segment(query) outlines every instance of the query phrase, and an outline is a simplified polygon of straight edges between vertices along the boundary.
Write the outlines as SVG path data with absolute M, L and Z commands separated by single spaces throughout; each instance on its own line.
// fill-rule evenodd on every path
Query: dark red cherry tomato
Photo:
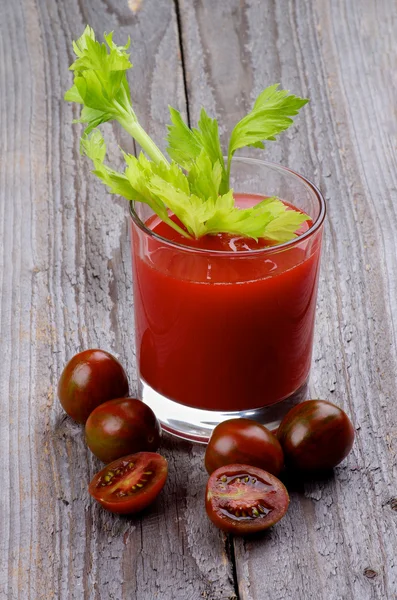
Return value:
M 249 534 L 264 530 L 272 526 L 284 516 L 288 508 L 289 502 L 289 495 L 284 485 L 274 476 L 261 469 L 246 465 L 235 464 L 224 466 L 213 472 L 208 481 L 206 492 L 206 509 L 208 517 L 217 527 L 227 532 L 237 534 Z
M 132 514 L 142 510 L 152 503 L 164 487 L 168 473 L 168 467 L 166 459 L 157 453 L 143 452 L 121 458 L 111 463 L 95 475 L 89 486 L 89 492 L 94 499 L 100 503 L 102 507 L 114 513 L 123 514 Z
M 127 377 L 123 368 L 116 358 L 107 352 L 99 349 L 90 349 L 75 355 L 66 365 L 61 375 L 58 386 L 58 396 L 62 406 L 68 415 L 80 423 L 85 423 L 89 415 L 97 406 L 110 399 L 123 397 L 128 395 L 129 389 Z
M 103 462 L 108 463 L 126 455 L 142 451 L 156 451 L 160 443 L 160 426 L 154 413 L 151 408 L 140 400 L 132 398 L 120 398 L 107 401 L 94 409 L 88 418 L 85 427 L 86 442 L 91 451 Z
M 332 468 L 339 464 L 348 454 L 352 447 L 354 439 L 354 431 L 352 423 L 344 411 L 332 403 L 322 400 L 309 400 L 299 404 L 288 412 L 281 423 L 277 433 L 280 442 L 283 448 L 287 465 L 300 470 L 315 471 L 320 471 Z
M 277 476 L 283 467 L 284 459 L 282 448 L 276 437 L 264 426 L 250 419 L 241 418 L 228 420 L 221 423 L 214 429 L 206 449 L 205 458 L 205 466 L 209 474 L 219 467 L 229 464 L 245 464 L 255 466 L 271 473 Z

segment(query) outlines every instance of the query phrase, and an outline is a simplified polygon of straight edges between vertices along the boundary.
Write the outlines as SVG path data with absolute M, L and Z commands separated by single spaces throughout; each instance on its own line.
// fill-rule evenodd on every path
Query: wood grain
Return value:
M 266 156 L 305 174 L 321 188 L 329 205 L 317 316 L 317 329 L 311 389 L 312 396 L 333 399 L 347 409 L 353 418 L 358 437 L 352 454 L 329 481 L 292 485 L 292 506 L 285 520 L 261 540 L 235 540 L 235 552 L 239 595 L 243 600 L 335 599 L 384 600 L 397 598 L 397 565 L 394 557 L 397 544 L 397 516 L 392 498 L 397 497 L 396 470 L 397 430 L 396 381 L 396 226 L 396 74 L 397 47 L 395 43 L 397 6 L 394 2 L 366 0 L 361 2 L 306 0 L 273 2 L 256 0 L 221 2 L 179 0 L 190 113 L 194 124 L 202 104 L 222 119 L 223 131 L 229 130 L 251 105 L 256 94 L 265 86 L 278 80 L 285 87 L 311 98 L 296 126 L 276 144 L 269 144 Z
M 389 0 L 363 0 L 359 3 L 340 0 L 178 0 L 68 0 L 0 0 L 0 334 L 2 357 L 0 373 L 0 452 L 3 476 L 0 488 L 0 599 L 179 600 L 263 600 L 397 600 L 397 483 L 396 335 L 397 331 L 396 163 L 397 5 Z M 106 514 L 90 502 L 85 486 L 100 465 L 86 450 L 81 429 L 62 414 L 56 398 L 56 383 L 65 361 L 80 349 L 97 346 L 113 351 L 126 366 L 134 392 L 136 377 L 130 255 L 125 204 L 112 198 L 95 182 L 78 150 L 79 127 L 70 125 L 76 110 L 62 101 L 63 92 L 70 84 L 70 41 L 79 35 L 87 21 L 99 32 L 114 29 L 120 41 L 131 34 L 134 69 L 131 77 L 137 114 L 156 139 L 163 138 L 168 103 L 187 111 L 181 60 L 183 55 L 190 116 L 195 123 L 201 104 L 223 120 L 222 139 L 265 85 L 275 82 L 312 98 L 295 127 L 267 149 L 266 156 L 302 172 L 320 186 L 329 204 L 319 301 L 311 395 L 337 400 L 353 417 L 357 433 L 354 452 L 329 481 L 290 484 L 292 503 L 287 517 L 269 534 L 254 540 L 229 540 L 210 526 L 204 514 L 202 448 L 165 439 L 162 450 L 169 460 L 171 476 L 166 491 L 142 518 L 122 519 Z M 132 150 L 128 136 L 107 126 L 111 160 L 118 162 L 117 142 Z M 178 38 L 177 11 L 180 18 L 183 52 Z
M 79 151 L 79 128 L 71 123 L 76 111 L 61 99 L 70 84 L 71 41 L 80 35 L 87 21 L 99 32 L 117 30 L 116 39 L 122 41 L 131 34 L 134 68 L 131 79 L 137 113 L 156 139 L 164 138 L 169 104 L 186 111 L 175 8 L 172 0 L 146 0 L 140 3 L 93 0 L 58 2 L 54 0 L 0 0 L 0 116 L 1 120 L 0 211 L 0 317 L 2 360 L 0 375 L 0 453 L 4 480 L 0 488 L 0 600 L 83 600 L 161 599 L 234 598 L 231 564 L 225 552 L 225 540 L 214 531 L 204 515 L 203 491 L 205 480 L 201 450 L 165 439 L 162 450 L 169 460 L 171 477 L 159 501 L 139 519 L 118 518 L 104 512 L 89 499 L 86 486 L 100 466 L 85 447 L 82 428 L 72 423 L 62 412 L 56 397 L 56 382 L 67 359 L 83 348 L 100 347 L 114 352 L 127 368 L 133 393 L 136 389 L 133 313 L 126 203 L 109 198 L 102 186 L 96 183 Z M 128 146 L 128 138 L 108 127 L 106 131 L 112 160 L 117 161 L 117 140 Z

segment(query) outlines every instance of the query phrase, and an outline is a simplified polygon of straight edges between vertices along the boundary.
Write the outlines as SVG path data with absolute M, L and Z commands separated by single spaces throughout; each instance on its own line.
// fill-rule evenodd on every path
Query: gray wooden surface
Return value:
M 55 0 L 0 0 L 0 457 L 2 468 L 0 491 L 0 600 L 155 600 L 395 600 L 397 596 L 397 364 L 397 215 L 394 203 L 397 198 L 396 106 L 397 88 L 397 4 L 395 0 Z M 171 476 L 160 499 L 142 518 L 119 518 L 106 513 L 88 499 L 87 484 L 99 465 L 84 446 L 81 428 L 64 416 L 56 398 L 57 380 L 66 360 L 82 348 L 101 347 L 117 354 L 127 368 L 133 390 L 135 385 L 135 369 L 130 256 L 125 202 L 111 198 L 89 174 L 88 166 L 78 153 L 79 128 L 70 124 L 76 111 L 61 99 L 70 82 L 71 43 L 88 22 L 99 32 L 115 29 L 118 42 L 131 35 L 134 68 L 130 78 L 137 113 L 158 141 L 164 136 L 168 103 L 180 109 L 195 122 L 201 105 L 221 117 L 224 132 L 249 108 L 256 93 L 273 81 L 311 98 L 296 127 L 267 149 L 267 157 L 302 172 L 320 186 L 328 202 L 328 212 L 319 297 L 311 395 L 336 400 L 352 415 L 358 436 L 353 452 L 330 480 L 291 485 L 291 508 L 285 520 L 259 540 L 229 539 L 208 524 L 202 503 L 206 479 L 200 447 L 165 439 L 162 450 L 169 460 Z M 118 141 L 133 148 L 126 135 L 107 127 L 112 154 L 116 157 Z

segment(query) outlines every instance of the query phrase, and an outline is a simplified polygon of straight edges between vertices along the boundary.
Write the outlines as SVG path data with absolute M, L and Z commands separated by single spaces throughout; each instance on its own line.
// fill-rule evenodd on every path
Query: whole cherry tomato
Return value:
M 282 448 L 276 437 L 264 426 L 252 420 L 244 418 L 236 418 L 225 421 L 216 426 L 207 445 L 205 456 L 205 465 L 209 475 L 216 469 L 222 466 L 235 463 L 256 466 L 277 476 L 283 467 L 284 459 Z
M 111 512 L 121 514 L 129 514 L 141 511 L 154 501 L 164 486 L 168 475 L 168 467 L 166 459 L 157 453 L 143 452 L 121 458 L 111 463 L 94 476 L 89 486 L 89 492 L 94 499 L 100 503 L 103 507 Z
M 127 377 L 123 368 L 116 358 L 107 352 L 99 349 L 90 349 L 77 354 L 67 363 L 61 375 L 58 386 L 58 397 L 66 413 L 76 421 L 80 423 L 85 423 L 89 415 L 97 406 L 110 399 L 123 397 L 128 395 L 129 389 Z
M 273 475 L 255 467 L 244 465 L 235 464 L 224 466 L 213 472 L 208 481 L 206 492 L 206 509 L 208 517 L 217 527 L 227 532 L 237 534 L 249 534 L 264 530 L 272 526 L 282 518 L 287 511 L 289 503 L 289 495 L 284 485 Z
M 344 411 L 332 403 L 322 400 L 308 400 L 297 405 L 287 413 L 280 425 L 277 434 L 284 451 L 286 464 L 299 470 L 318 471 L 329 469 L 339 464 L 348 454 L 352 447 L 354 439 L 354 431 L 352 423 Z
M 91 451 L 103 462 L 108 463 L 126 455 L 142 451 L 156 451 L 160 443 L 160 425 L 154 413 L 150 407 L 140 400 L 132 398 L 120 398 L 108 401 L 95 408 L 88 418 L 85 427 L 86 442 Z

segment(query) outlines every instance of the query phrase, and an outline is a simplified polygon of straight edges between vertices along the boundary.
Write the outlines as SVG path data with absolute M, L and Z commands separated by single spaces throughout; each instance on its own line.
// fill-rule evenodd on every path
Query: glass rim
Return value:
M 134 208 L 136 200 L 130 201 L 130 216 L 134 223 L 146 234 L 162 243 L 179 250 L 196 254 L 224 256 L 227 257 L 244 257 L 262 254 L 269 254 L 281 251 L 287 249 L 296 245 L 315 234 L 320 228 L 324 221 L 326 213 L 326 204 L 322 194 L 317 186 L 304 176 L 289 168 L 282 165 L 265 160 L 247 157 L 233 157 L 233 161 L 238 162 L 251 164 L 264 165 L 280 171 L 286 171 L 300 180 L 307 187 L 313 192 L 317 199 L 320 207 L 320 211 L 316 219 L 309 229 L 294 239 L 273 246 L 269 246 L 255 250 L 246 250 L 233 253 L 226 250 L 212 250 L 193 247 L 177 242 L 168 239 L 156 233 L 145 225 L 136 212 Z

